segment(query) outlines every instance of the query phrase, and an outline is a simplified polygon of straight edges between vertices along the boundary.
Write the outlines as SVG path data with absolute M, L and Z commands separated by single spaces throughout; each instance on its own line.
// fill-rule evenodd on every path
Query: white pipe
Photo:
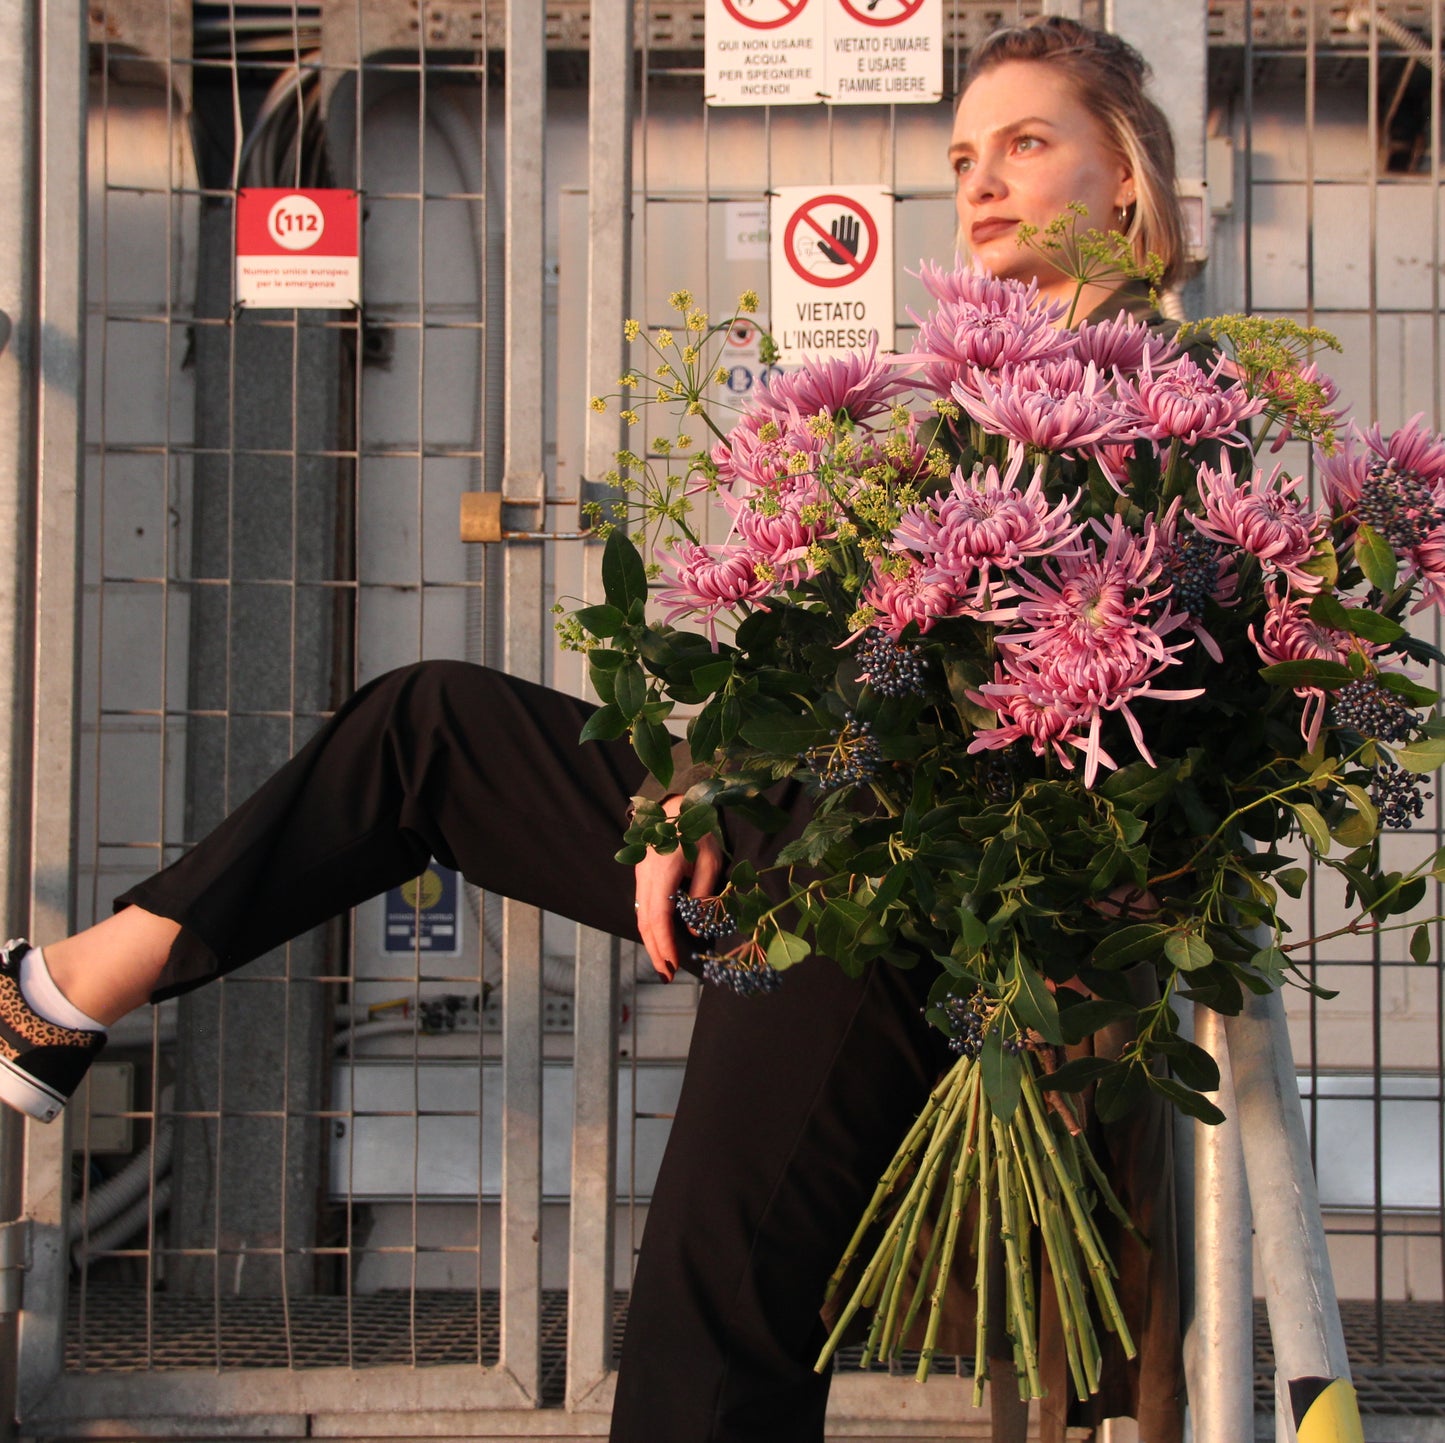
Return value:
M 158 1181 L 153 1196 L 140 1198 L 105 1227 L 73 1242 L 71 1253 L 72 1262 L 78 1268 L 93 1261 L 100 1255 L 118 1248 L 148 1224 L 150 1218 L 153 1214 L 158 1217 L 168 1208 L 172 1189 L 172 1180 L 169 1176 Z
M 156 1115 L 151 1141 L 118 1172 L 72 1205 L 70 1215 L 70 1235 L 73 1242 L 86 1233 L 93 1239 L 114 1218 L 120 1215 L 136 1200 L 148 1192 L 153 1176 L 158 1179 L 168 1173 L 174 1148 L 175 1116 L 168 1111 L 161 1111 Z M 167 1098 L 163 1097 L 161 1107 L 166 1108 Z

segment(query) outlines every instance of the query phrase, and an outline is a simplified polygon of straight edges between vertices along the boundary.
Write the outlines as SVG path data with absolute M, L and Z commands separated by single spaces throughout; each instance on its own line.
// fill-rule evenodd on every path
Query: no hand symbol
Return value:
M 724 9 L 741 24 L 756 29 L 773 29 L 784 25 L 798 17 L 808 4 L 808 0 L 722 0 Z
M 912 18 L 923 6 L 925 0 L 839 0 L 844 10 L 855 19 L 870 26 L 883 27 L 899 24 Z
M 813 285 L 832 288 L 856 283 L 867 273 L 878 250 L 878 232 L 875 220 L 860 203 L 843 195 L 832 194 L 813 197 L 799 207 L 789 219 L 784 232 L 783 247 L 789 266 L 800 278 Z

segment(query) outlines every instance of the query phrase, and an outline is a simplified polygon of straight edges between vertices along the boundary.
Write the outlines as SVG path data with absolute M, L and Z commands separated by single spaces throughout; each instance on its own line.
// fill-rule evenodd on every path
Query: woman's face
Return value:
M 1088 208 L 1080 230 L 1113 228 L 1119 208 L 1135 202 L 1134 183 L 1126 162 L 1112 148 L 1101 125 L 1083 106 L 1062 67 L 1045 62 L 1007 61 L 987 71 L 967 87 L 956 112 L 949 157 L 956 175 L 956 203 L 961 239 L 991 273 L 1025 280 L 1037 277 L 1041 291 L 1058 298 L 1072 297 L 1075 282 L 1054 270 L 1034 249 L 1017 245 L 1019 222 L 1042 228 L 1077 201 Z

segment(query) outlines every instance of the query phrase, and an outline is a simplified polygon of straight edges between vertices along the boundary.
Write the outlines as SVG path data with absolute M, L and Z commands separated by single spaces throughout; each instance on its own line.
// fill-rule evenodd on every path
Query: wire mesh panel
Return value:
M 430 656 L 489 661 L 582 694 L 582 663 L 545 640 L 552 600 L 597 597 L 596 551 L 572 539 L 582 500 L 604 494 L 586 402 L 593 389 L 595 115 L 588 116 L 592 7 L 483 0 L 407 7 L 374 2 L 107 4 L 92 7 L 78 877 L 80 922 L 202 835 L 308 738 L 355 688 L 393 667 Z M 231 1413 L 338 1432 L 343 1414 L 410 1412 L 436 1431 L 476 1431 L 478 1415 L 570 1401 L 578 1430 L 604 1427 L 606 1386 L 586 1405 L 564 1387 L 568 1298 L 592 1289 L 605 1371 L 690 1035 L 695 985 L 656 986 L 646 960 L 555 919 L 536 922 L 435 867 L 411 884 L 201 990 L 124 1023 L 71 1114 L 65 1375 L 46 1407 L 52 1421 Z M 1198 310 L 1281 310 L 1342 334 L 1341 388 L 1386 425 L 1440 416 L 1439 5 L 1237 4 L 1211 4 L 1212 260 L 1193 293 Z M 768 300 L 767 201 L 783 185 L 880 185 L 891 195 L 898 349 L 926 298 L 910 269 L 954 250 L 948 105 L 709 109 L 702 94 L 702 5 L 636 5 L 631 309 L 653 341 L 679 318 L 668 297 L 685 287 L 716 317 L 752 288 Z M 1339 1278 L 1362 1361 L 1438 1378 L 1408 1308 L 1441 1300 L 1441 1000 L 1438 967 L 1412 964 L 1401 933 L 1372 944 L 1333 936 L 1304 960 L 1335 1001 L 1298 1000 L 1293 1017 Z M 233 270 L 236 193 L 267 186 L 356 188 L 362 195 L 363 304 L 359 311 L 237 309 Z M 576 1230 L 573 1102 L 585 1060 L 572 998 L 580 948 L 585 967 L 617 967 L 618 1104 L 616 1298 L 600 1257 L 611 1241 Z M 970 43 L 1041 4 L 945 0 L 946 88 L 954 91 Z M 466 547 L 456 533 L 458 501 L 477 490 L 501 494 L 506 547 Z M 851 1378 L 835 1394 L 841 1416 L 889 1417 L 897 1398 Z M 1297 921 L 1301 936 L 1339 926 L 1338 898 L 1312 888 Z M 1396 848 L 1402 860 L 1441 840 L 1434 801 Z M 743 398 L 751 376 L 717 392 L 722 405 Z M 957 1400 L 929 1391 L 942 1428 Z
M 1431 4 L 1273 5 L 1211 5 L 1211 187 L 1216 245 L 1205 280 L 1208 311 L 1248 310 L 1286 315 L 1337 334 L 1344 351 L 1318 357 L 1363 426 L 1377 421 L 1386 437 L 1418 414 L 1435 431 L 1441 426 L 1440 271 L 1440 6 Z M 1438 928 L 1432 933 L 1429 962 L 1412 961 L 1406 928 L 1365 938 L 1352 934 L 1346 900 L 1328 872 L 1312 882 L 1290 919 L 1298 937 L 1319 936 L 1319 944 L 1295 953 L 1313 983 L 1340 994 L 1328 1000 L 1291 988 L 1288 1004 L 1334 1268 L 1364 1406 L 1375 1411 L 1414 1411 L 1422 1388 L 1437 1412 L 1445 1403 L 1445 1355 L 1422 1355 L 1407 1338 L 1445 1336 L 1442 1296 L 1442 995 Z M 1423 816 L 1385 840 L 1386 855 L 1403 871 L 1441 844 L 1440 802 L 1428 784 Z M 1420 618 L 1419 634 L 1439 646 L 1439 623 Z M 1288 447 L 1281 459 L 1305 469 L 1309 458 Z

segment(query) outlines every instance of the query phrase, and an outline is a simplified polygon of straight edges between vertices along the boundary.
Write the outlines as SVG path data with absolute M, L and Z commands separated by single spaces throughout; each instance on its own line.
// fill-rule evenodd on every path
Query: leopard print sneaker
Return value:
M 43 1123 L 56 1118 L 107 1041 L 105 1032 L 69 1028 L 55 1024 L 38 1015 L 25 1000 L 20 984 L 20 962 L 30 948 L 25 940 L 16 938 L 0 949 L 0 1100 Z

